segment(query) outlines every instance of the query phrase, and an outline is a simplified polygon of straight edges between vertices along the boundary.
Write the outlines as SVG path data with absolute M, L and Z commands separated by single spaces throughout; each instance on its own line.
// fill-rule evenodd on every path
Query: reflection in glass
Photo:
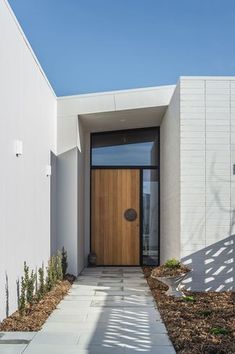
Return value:
M 153 265 L 158 264 L 158 221 L 158 193 L 159 189 L 158 172 L 157 170 L 143 170 L 143 198 L 142 202 L 143 208 L 143 243 L 142 241 L 143 263 L 145 265 Z
M 92 166 L 156 166 L 158 163 L 157 159 L 158 153 L 158 130 L 151 128 L 152 129 L 146 128 L 148 129 L 126 130 L 128 131 L 93 134 L 91 142 L 92 148 L 92 154 L 91 158 L 92 162 Z

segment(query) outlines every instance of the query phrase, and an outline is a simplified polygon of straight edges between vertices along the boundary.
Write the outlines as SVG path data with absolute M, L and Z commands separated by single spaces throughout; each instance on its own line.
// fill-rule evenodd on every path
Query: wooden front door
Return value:
M 97 253 L 97 265 L 139 265 L 140 249 L 140 207 L 139 203 L 140 197 L 140 171 L 137 169 L 93 169 L 91 173 L 91 251 Z M 135 209 L 128 213 L 124 213 L 129 209 Z M 133 219 L 131 222 L 128 218 Z

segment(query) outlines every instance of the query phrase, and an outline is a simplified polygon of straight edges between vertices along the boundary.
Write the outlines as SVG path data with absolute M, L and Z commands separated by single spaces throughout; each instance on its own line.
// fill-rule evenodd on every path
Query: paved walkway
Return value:
M 84 354 L 126 354 L 140 352 L 160 354 L 174 354 L 175 352 L 159 315 L 145 279 L 140 268 L 105 267 L 100 268 L 86 268 L 72 287 L 71 291 L 58 306 L 48 319 L 40 332 L 35 335 L 31 342 L 23 352 L 25 354 L 73 354 L 77 353 Z

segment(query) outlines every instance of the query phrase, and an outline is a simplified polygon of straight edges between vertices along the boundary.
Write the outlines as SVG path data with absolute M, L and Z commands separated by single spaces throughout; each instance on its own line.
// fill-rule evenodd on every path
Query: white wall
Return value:
M 163 263 L 170 258 L 180 258 L 180 134 L 180 106 L 179 86 L 177 86 L 166 113 L 163 118 L 160 128 L 160 229 L 160 262 Z
M 54 182 L 56 193 L 54 201 L 56 210 L 55 218 L 56 229 L 52 238 L 52 243 L 57 250 L 64 246 L 68 253 L 69 266 L 68 271 L 75 275 L 79 274 L 84 267 L 85 262 L 84 247 L 85 249 L 84 224 L 84 205 L 85 201 L 84 184 L 84 134 L 82 124 L 77 116 L 60 116 L 58 121 L 61 129 L 62 125 L 68 134 L 66 139 L 62 129 L 58 130 L 58 149 L 63 152 L 58 155 L 56 159 L 56 177 Z
M 181 256 L 194 270 L 187 280 L 188 287 L 195 290 L 227 290 L 234 286 L 234 215 L 235 195 L 234 182 L 235 178 L 232 174 L 232 165 L 235 161 L 234 146 L 234 131 L 235 122 L 234 107 L 235 98 L 234 94 L 235 78 L 218 77 L 199 77 L 195 78 L 185 77 L 180 80 L 180 104 L 181 118 L 180 123 L 181 147 Z
M 5 317 L 5 272 L 7 272 L 9 280 L 10 304 L 10 312 L 16 309 L 16 280 L 21 274 L 24 260 L 32 267 L 47 261 L 50 254 L 50 178 L 46 177 L 46 165 L 50 164 L 50 150 L 55 152 L 56 110 L 56 101 L 55 96 L 22 33 L 15 19 L 4 0 L 0 0 L 0 110 L 0 140 L 1 162 L 0 185 L 0 318 Z M 23 141 L 23 156 L 16 158 L 14 143 L 17 138 Z
M 78 192 L 78 173 L 77 166 L 78 154 L 77 147 L 57 157 L 56 168 L 57 173 L 56 182 L 56 248 L 60 249 L 64 246 L 68 254 L 69 266 L 68 271 L 73 274 L 77 275 L 78 259 L 78 200 L 77 196 Z

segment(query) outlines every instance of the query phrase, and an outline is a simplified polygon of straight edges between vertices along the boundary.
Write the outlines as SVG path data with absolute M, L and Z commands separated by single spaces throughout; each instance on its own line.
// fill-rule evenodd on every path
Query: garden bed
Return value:
M 45 295 L 42 300 L 26 308 L 24 315 L 20 315 L 19 311 L 17 311 L 7 318 L 3 320 L 0 324 L 0 331 L 39 331 L 44 323 L 59 303 L 64 297 L 68 292 L 71 286 L 72 281 L 64 280 L 58 282 L 53 289 L 46 294 Z
M 165 295 L 167 288 L 164 284 L 150 277 L 152 267 L 144 267 L 143 271 L 156 302 L 159 310 L 166 326 L 170 337 L 175 349 L 178 354 L 235 354 L 235 292 L 206 292 L 201 293 L 189 292 L 185 292 L 187 298 L 177 298 Z

